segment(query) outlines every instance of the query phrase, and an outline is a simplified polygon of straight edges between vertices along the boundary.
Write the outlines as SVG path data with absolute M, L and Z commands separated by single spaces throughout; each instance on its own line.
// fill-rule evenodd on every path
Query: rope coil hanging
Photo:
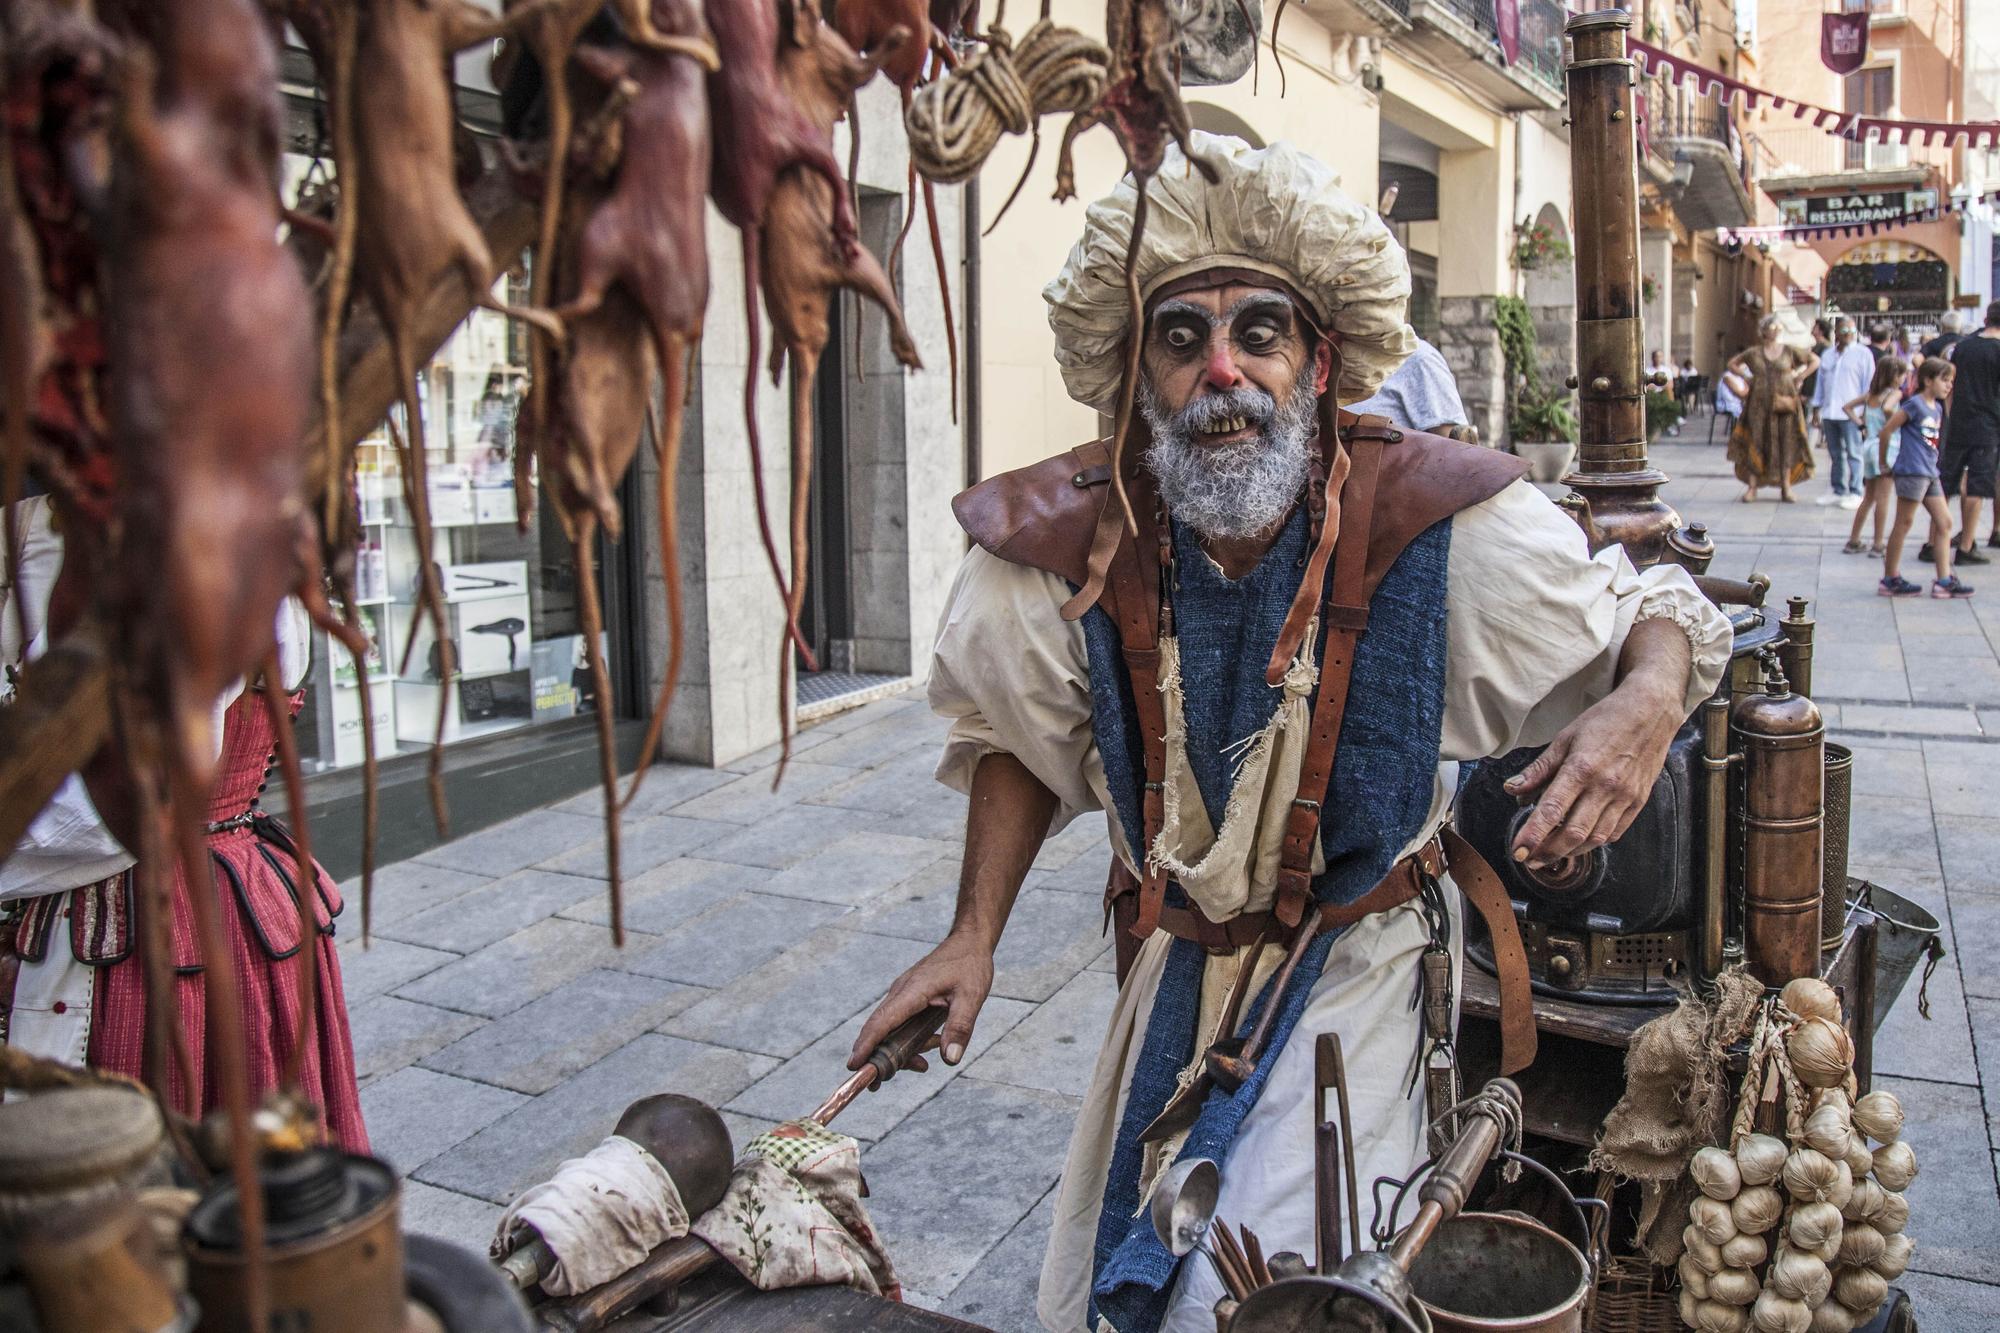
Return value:
M 1074 29 L 1057 27 L 1044 18 L 1025 31 L 1017 47 L 998 27 L 990 32 L 986 47 L 940 79 L 918 90 L 906 111 L 906 126 L 915 167 L 925 178 L 940 184 L 957 184 L 977 174 L 1004 133 L 1027 134 L 1041 115 L 1081 111 L 1096 104 L 1106 86 L 1110 52 L 1101 42 Z

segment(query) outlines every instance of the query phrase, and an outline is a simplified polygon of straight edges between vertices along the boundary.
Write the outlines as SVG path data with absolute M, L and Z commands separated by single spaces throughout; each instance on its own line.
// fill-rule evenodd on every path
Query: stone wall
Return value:
M 1441 297 L 1439 347 L 1453 374 L 1471 425 L 1477 428 L 1482 442 L 1495 447 L 1506 447 L 1506 395 L 1504 355 L 1495 323 L 1495 297 Z

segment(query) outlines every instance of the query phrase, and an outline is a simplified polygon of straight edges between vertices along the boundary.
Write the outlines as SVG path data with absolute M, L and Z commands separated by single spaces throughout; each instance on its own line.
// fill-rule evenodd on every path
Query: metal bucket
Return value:
M 1854 754 L 1848 747 L 1830 742 L 1825 745 L 1822 908 L 1821 912 L 1822 950 L 1837 948 L 1843 939 L 1847 919 L 1849 839 Z
M 1873 883 L 1855 883 L 1860 903 L 1877 917 L 1873 1030 L 1878 1031 L 1919 963 L 1927 954 L 1936 959 L 1942 959 L 1941 925 L 1932 914 L 1906 898 Z
M 1439 1333 L 1581 1333 L 1584 1306 L 1592 1286 L 1590 1267 L 1577 1248 L 1549 1229 L 1525 1217 L 1509 1214 L 1463 1213 L 1441 1224 L 1410 1267 L 1410 1281 Z

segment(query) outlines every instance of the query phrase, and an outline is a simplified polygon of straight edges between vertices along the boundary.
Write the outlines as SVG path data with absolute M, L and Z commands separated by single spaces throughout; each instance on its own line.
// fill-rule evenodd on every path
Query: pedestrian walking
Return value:
M 1880 558 L 1884 553 L 1884 529 L 1888 514 L 1893 510 L 1893 480 L 1889 473 L 1900 445 L 1900 435 L 1891 436 L 1886 458 L 1878 448 L 1864 447 L 1861 453 L 1863 491 L 1843 553 L 1866 553 Z M 1901 402 L 1901 386 L 1906 367 L 1899 359 L 1890 358 L 1879 365 L 1867 394 L 1849 401 L 1841 409 L 1850 422 L 1859 423 L 1865 442 L 1879 442 L 1888 417 Z M 1865 523 L 1872 515 L 1873 523 L 1872 542 L 1864 548 L 1860 537 Z
M 1951 359 L 1950 350 L 1964 335 L 1964 319 L 1958 310 L 1948 310 L 1941 316 L 1939 333 L 1925 342 L 1922 347 L 1922 356 Z
M 1893 476 L 1898 508 L 1884 553 L 1884 576 L 1878 587 L 1879 595 L 1895 597 L 1922 596 L 1923 588 L 1899 575 L 1903 544 L 1920 508 L 1930 515 L 1932 539 L 1926 548 L 1932 552 L 1936 575 L 1929 594 L 1935 598 L 1966 598 L 1975 591 L 1952 573 L 1952 522 L 1938 474 L 1938 435 L 1942 400 L 1952 391 L 1954 364 L 1938 358 L 1926 359 L 1918 369 L 1919 392 L 1901 403 L 1887 418 L 1877 442 L 1880 466 Z M 1890 436 L 1900 435 L 1893 462 L 1890 458 Z
M 1832 344 L 1832 329 L 1828 320 L 1823 317 L 1815 319 L 1812 328 L 1812 368 L 1801 388 L 1807 411 L 1809 445 L 1824 445 L 1821 404 L 1822 400 L 1820 365 L 1822 359 Z
M 1985 564 L 1989 559 L 1977 550 L 1977 536 L 1984 503 L 1996 494 L 1996 471 L 2000 469 L 2000 301 L 1988 307 L 1985 326 L 1977 335 L 1961 339 L 1950 349 L 1955 378 L 1942 435 L 1941 482 L 1946 499 L 1958 498 L 1960 509 L 1957 564 Z
M 1812 367 L 1805 354 L 1781 343 L 1779 320 L 1767 314 L 1759 324 L 1760 343 L 1729 360 L 1727 374 L 1736 380 L 1731 387 L 1744 401 L 1744 410 L 1731 432 L 1728 449 L 1738 479 L 1746 483 L 1742 501 L 1753 502 L 1761 485 L 1777 485 L 1783 502 L 1793 502 L 1792 485 L 1812 474 L 1812 458 L 1806 446 L 1805 415 L 1799 386 Z
M 1859 428 L 1842 410 L 1843 404 L 1867 395 L 1877 367 L 1870 349 L 1858 345 L 1855 324 L 1844 316 L 1836 322 L 1834 346 L 1820 358 L 1816 397 L 1831 468 L 1831 490 L 1815 502 L 1824 505 L 1838 504 L 1857 511 L 1861 503 L 1863 442 Z

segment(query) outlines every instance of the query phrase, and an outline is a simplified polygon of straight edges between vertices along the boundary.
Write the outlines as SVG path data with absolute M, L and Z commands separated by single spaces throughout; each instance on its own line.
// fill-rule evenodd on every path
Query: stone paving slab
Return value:
M 461 896 L 492 881 L 490 876 L 411 859 L 375 869 L 372 897 L 372 930 L 376 931 Z M 360 931 L 361 881 L 358 876 L 339 885 L 344 901 L 351 906 L 343 914 L 342 924 L 358 936 Z
M 980 1260 L 977 1266 L 937 1308 L 949 1315 L 1005 1333 L 1029 1333 L 1042 1327 L 1035 1313 L 1036 1291 L 1053 1218 L 1057 1191 L 1053 1189 Z
M 850 905 L 872 899 L 942 859 L 956 856 L 957 845 L 877 829 L 849 834 L 794 863 L 764 886 L 766 893 Z
M 1034 1088 L 1080 1098 L 1088 1088 L 1101 1038 L 1107 1029 L 1117 993 L 1115 977 L 1101 972 L 1083 971 L 971 1065 L 967 1071 L 976 1078 L 1024 1088 Z
M 602 885 L 580 876 L 529 867 L 489 881 L 478 888 L 379 930 L 386 937 L 469 955 L 519 930 L 551 916 L 587 897 L 604 895 Z
M 1885 1078 L 1876 1084 L 1896 1093 L 1905 1110 L 1905 1137 L 1916 1151 L 1920 1173 L 1905 1193 L 1911 1205 L 1909 1232 L 1917 1244 L 1912 1267 L 1920 1271 L 1988 1283 L 2000 1283 L 2000 1200 L 1992 1189 L 1993 1163 L 1979 1089 L 1960 1085 Z
M 402 1181 L 401 1219 L 406 1232 L 433 1235 L 482 1252 L 496 1228 L 503 1209 L 488 1201 L 427 1185 L 413 1178 Z
M 640 875 L 736 831 L 735 826 L 715 821 L 661 815 L 621 824 L 620 855 L 621 877 Z M 603 838 L 594 838 L 585 844 L 540 863 L 543 869 L 604 880 L 606 873 Z
M 351 1010 L 373 996 L 387 992 L 458 960 L 459 954 L 378 937 L 364 946 L 357 931 L 352 938 L 342 939 L 338 946 L 345 998 Z
M 459 838 L 423 853 L 417 859 L 427 863 L 496 877 L 537 863 L 599 835 L 602 827 L 601 820 L 552 808 L 533 811 L 479 831 L 476 836 Z
M 776 871 L 786 870 L 824 851 L 829 845 L 861 829 L 883 824 L 887 816 L 816 806 L 796 805 L 778 808 L 755 824 L 704 846 L 704 858 L 767 868 Z
M 928 950 L 917 942 L 822 927 L 776 958 L 713 993 L 660 1027 L 670 1035 L 786 1058 L 794 1056 L 857 1009 L 878 999 L 893 979 Z
M 530 1100 L 516 1092 L 483 1083 L 410 1066 L 374 1082 L 360 1094 L 372 1151 L 407 1175 L 434 1158 Z
M 968 1052 L 956 1067 L 945 1064 L 935 1052 L 928 1056 L 929 1071 L 900 1075 L 858 1099 L 838 1120 L 837 1129 L 865 1141 L 880 1140 L 900 1122 L 957 1078 L 978 1056 L 1033 1011 L 1034 1005 L 995 997 L 982 1008 Z M 871 1004 L 734 1099 L 726 1110 L 776 1120 L 805 1115 L 847 1078 L 846 1060 L 871 1008 Z
M 526 1094 L 544 1093 L 702 997 L 702 990 L 610 969 L 593 969 L 422 1059 L 423 1068 L 479 1079 Z
M 728 772 L 682 764 L 657 764 L 648 772 L 638 794 L 625 811 L 627 819 L 637 820 L 664 813 L 698 796 L 725 785 L 733 779 Z M 602 820 L 602 790 L 593 787 L 551 807 L 555 810 Z M 621 784 L 621 797 L 630 780 L 628 776 Z
M 763 869 L 684 856 L 625 881 L 621 887 L 625 928 L 661 936 L 681 927 L 710 908 L 766 882 L 770 875 Z M 584 899 L 558 914 L 567 919 L 608 927 L 610 917 L 608 895 L 601 892 Z
M 672 808 L 681 817 L 719 820 L 740 825 L 759 825 L 807 797 L 857 775 L 855 769 L 816 763 L 809 759 L 794 759 L 786 769 L 784 781 L 776 792 L 771 785 L 775 766 L 745 775 Z
M 607 929 L 552 917 L 521 930 L 477 952 L 451 963 L 397 991 L 404 998 L 495 1018 L 503 1017 L 593 968 L 617 967 L 624 953 L 613 946 Z M 642 949 L 655 938 L 627 931 L 626 951 Z
M 494 1088 L 489 1091 L 514 1099 L 508 1109 L 433 1157 L 415 1173 L 424 1182 L 504 1205 L 521 1189 L 547 1178 L 562 1159 L 583 1154 L 609 1134 L 627 1105 L 641 1097 L 664 1091 L 681 1092 L 717 1106 L 777 1064 L 772 1059 L 647 1033 L 540 1096 L 530 1099 Z
M 972 1077 L 960 1077 L 864 1153 L 863 1164 L 871 1189 L 870 1209 L 890 1242 L 902 1279 L 923 1293 L 949 1294 L 1049 1191 L 1057 1176 L 1075 1112 L 1074 1101 L 1056 1094 L 984 1083 Z
M 710 988 L 721 987 L 784 952 L 799 932 L 833 921 L 844 914 L 839 906 L 747 892 L 727 900 L 642 948 L 630 948 L 617 965 L 634 973 Z
M 404 1000 L 391 995 L 377 995 L 349 1008 L 358 1082 L 365 1086 L 374 1079 L 414 1063 L 484 1026 L 480 1017 Z

